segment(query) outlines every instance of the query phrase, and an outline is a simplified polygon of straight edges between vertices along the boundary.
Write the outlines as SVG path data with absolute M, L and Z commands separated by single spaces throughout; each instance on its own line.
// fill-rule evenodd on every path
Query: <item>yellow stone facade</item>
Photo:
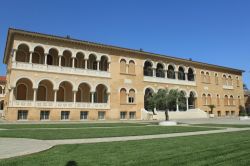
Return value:
M 7 87 L 5 101 L 6 105 L 4 108 L 5 119 L 9 121 L 26 120 L 38 121 L 39 120 L 70 120 L 74 121 L 83 120 L 98 120 L 141 119 L 141 113 L 144 108 L 144 102 L 145 92 L 148 89 L 155 92 L 160 89 L 166 88 L 171 89 L 178 89 L 186 95 L 187 99 L 187 108 L 198 109 L 209 112 L 207 105 L 214 104 L 216 107 L 214 111 L 215 116 L 238 116 L 239 110 L 239 105 L 244 105 L 244 96 L 241 70 L 197 62 L 190 60 L 177 58 L 117 47 L 59 37 L 20 30 L 10 29 L 8 33 L 7 41 L 4 58 L 4 63 L 7 64 L 6 87 Z M 193 103 L 189 105 L 190 94 L 194 98 Z M 179 111 L 178 105 L 175 111 Z

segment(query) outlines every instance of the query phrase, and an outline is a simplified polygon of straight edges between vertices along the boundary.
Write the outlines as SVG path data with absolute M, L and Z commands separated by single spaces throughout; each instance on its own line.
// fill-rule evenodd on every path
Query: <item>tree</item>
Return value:
M 207 105 L 210 109 L 210 113 L 213 114 L 213 111 L 215 107 L 216 109 L 215 105 Z
M 246 90 L 248 90 L 248 88 L 246 84 L 244 82 L 243 87 L 243 89 Z
M 152 107 L 156 108 L 158 110 L 165 110 L 166 121 L 170 120 L 169 119 L 168 112 L 169 110 L 174 109 L 178 101 L 178 105 L 181 107 L 185 106 L 185 102 L 182 101 L 184 100 L 178 100 L 184 97 L 184 94 L 180 92 L 180 91 L 176 89 L 177 90 L 170 90 L 170 91 L 167 89 L 160 89 L 157 93 L 153 93 L 153 95 L 150 99 L 149 97 L 148 103 L 152 110 Z

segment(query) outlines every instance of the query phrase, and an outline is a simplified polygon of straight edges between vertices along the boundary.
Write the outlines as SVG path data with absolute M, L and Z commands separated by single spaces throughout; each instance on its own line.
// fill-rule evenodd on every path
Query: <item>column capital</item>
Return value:
M 30 54 L 34 53 L 34 51 L 29 51 Z

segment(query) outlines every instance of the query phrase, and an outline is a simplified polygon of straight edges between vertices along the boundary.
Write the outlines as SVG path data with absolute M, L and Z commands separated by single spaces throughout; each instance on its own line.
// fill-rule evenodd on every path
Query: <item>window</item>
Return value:
M 223 75 L 223 85 L 227 85 L 227 76 L 225 75 Z
M 120 73 L 126 73 L 126 60 L 122 59 L 120 62 Z
M 185 72 L 183 67 L 179 67 L 178 72 L 178 80 L 185 80 Z
M 156 77 L 164 78 L 165 77 L 165 73 L 163 64 L 159 63 L 157 64 L 156 73 Z
M 220 104 L 220 98 L 218 94 L 217 96 L 217 106 L 221 105 Z
M 80 119 L 83 120 L 87 120 L 88 118 L 88 111 L 81 111 L 80 114 Z
M 204 106 L 207 105 L 206 96 L 206 94 L 203 94 L 202 97 L 202 102 Z
M 236 77 L 236 84 L 238 88 L 240 85 L 239 77 Z
M 212 99 L 210 94 L 208 94 L 207 97 L 207 105 L 211 105 L 212 103 Z
M 40 120 L 49 120 L 50 111 L 40 111 Z
M 231 94 L 229 101 L 229 105 L 233 106 L 234 104 L 234 98 Z
M 170 65 L 168 67 L 167 74 L 167 78 L 171 79 L 175 79 L 175 70 L 174 66 Z
M 105 112 L 103 111 L 99 111 L 98 114 L 98 119 L 100 120 L 104 120 L 105 118 Z
M 195 79 L 194 70 L 191 68 L 189 68 L 188 71 L 188 81 L 195 81 Z
M 27 120 L 28 115 L 28 111 L 26 110 L 18 110 L 18 120 Z
M 144 64 L 144 69 L 143 67 L 144 72 L 144 76 L 153 76 L 153 66 L 152 62 L 148 61 L 147 60 Z
M 201 82 L 205 83 L 206 79 L 206 77 L 204 71 L 201 71 Z
M 127 103 L 127 93 L 125 88 L 122 88 L 120 91 L 120 103 L 123 104 Z
M 131 60 L 129 61 L 128 72 L 130 74 L 135 74 L 135 64 L 133 60 Z
M 129 119 L 135 119 L 136 117 L 136 112 L 129 112 Z
M 226 116 L 229 116 L 230 114 L 230 112 L 228 111 L 226 111 Z
M 130 89 L 129 94 L 128 98 L 129 96 L 128 101 L 130 103 L 134 103 L 135 101 L 135 90 L 134 89 Z
M 227 106 L 228 106 L 229 102 L 228 101 L 228 97 L 229 96 L 225 95 L 224 100 L 224 105 Z
M 219 85 L 219 80 L 217 72 L 215 75 L 215 84 L 218 85 Z
M 61 120 L 69 120 L 70 111 L 61 111 Z
M 206 83 L 210 83 L 210 77 L 209 72 L 206 72 Z
M 231 111 L 231 116 L 235 116 L 235 111 Z
M 221 111 L 217 111 L 217 116 L 220 117 L 221 117 Z
M 126 116 L 127 112 L 120 112 L 120 119 L 126 119 Z

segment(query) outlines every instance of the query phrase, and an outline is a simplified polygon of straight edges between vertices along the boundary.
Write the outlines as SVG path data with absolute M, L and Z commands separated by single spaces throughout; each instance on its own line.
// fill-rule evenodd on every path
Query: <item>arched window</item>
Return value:
M 108 71 L 109 66 L 108 62 L 108 58 L 106 56 L 102 56 L 100 62 L 99 69 L 102 71 Z
M 89 85 L 86 83 L 82 83 L 78 86 L 78 90 L 76 94 L 76 101 L 79 102 L 84 102 L 88 103 L 86 102 L 91 102 L 91 96 L 90 89 L 90 85 Z
M 38 46 L 36 48 L 35 46 L 34 52 L 32 54 L 32 63 L 39 64 L 43 64 L 44 60 L 44 49 L 42 47 Z
M 4 100 L 1 100 L 0 105 L 0 110 L 4 110 Z
M 63 56 L 61 58 L 61 66 L 68 67 L 72 67 L 72 55 L 70 51 L 66 50 L 63 52 Z
M 133 60 L 131 60 L 129 61 L 128 72 L 130 74 L 135 74 L 135 64 Z
M 53 84 L 48 80 L 43 80 L 39 83 L 37 93 L 37 100 L 40 101 L 53 101 L 54 99 L 54 93 L 52 93 L 53 91 Z
M 153 76 L 153 71 L 152 67 L 153 67 L 152 63 L 148 61 L 147 60 L 144 64 L 144 76 Z
M 220 104 L 220 98 L 218 94 L 217 95 L 217 106 L 221 105 Z
M 130 89 L 129 91 L 128 100 L 129 103 L 135 103 L 135 90 L 134 89 Z
M 97 70 L 97 63 L 96 56 L 94 54 L 90 54 L 89 56 L 88 63 L 88 69 L 95 70 Z
M 0 87 L 0 94 L 4 94 L 3 91 L 3 89 L 1 85 Z
M 175 68 L 171 65 L 168 66 L 167 77 L 170 79 L 175 79 Z
M 223 75 L 223 85 L 227 85 L 227 79 L 226 75 Z
M 234 98 L 231 94 L 229 101 L 229 105 L 233 106 L 234 104 Z
M 211 105 L 212 103 L 212 99 L 210 94 L 208 94 L 207 97 L 207 105 Z
M 25 44 L 20 44 L 17 49 L 16 54 L 16 61 L 21 62 L 29 62 L 30 51 L 28 46 Z
M 206 83 L 210 83 L 210 76 L 209 72 L 206 72 Z
M 57 101 L 70 102 L 74 101 L 73 100 L 73 87 L 71 83 L 66 81 L 62 81 L 64 82 L 61 82 L 59 86 L 59 90 L 57 92 Z
M 218 85 L 219 83 L 219 78 L 217 72 L 215 75 L 215 84 Z
M 238 88 L 240 86 L 240 82 L 239 77 L 236 77 L 236 82 Z
M 145 90 L 144 99 L 144 106 L 145 110 L 150 111 L 154 111 L 150 109 L 153 109 L 151 108 L 150 108 L 149 104 L 149 100 L 153 95 L 154 91 L 150 88 L 148 88 Z
M 34 91 L 33 90 L 33 86 L 32 82 L 29 79 L 23 78 L 19 80 L 18 80 L 16 84 L 15 92 L 16 96 L 16 100 L 33 100 L 33 95 Z
M 126 60 L 125 59 L 121 59 L 120 64 L 120 73 L 126 73 Z
M 75 63 L 75 67 L 78 68 L 85 68 L 85 63 L 84 54 L 82 52 L 78 52 L 76 55 Z
M 47 56 L 47 65 L 53 65 L 58 66 L 59 64 L 58 60 L 59 62 L 58 51 L 56 49 L 52 48 L 49 50 L 49 54 Z
M 108 98 L 107 87 L 105 85 L 101 84 L 99 84 L 96 88 L 96 97 L 95 102 L 98 103 L 106 103 L 108 102 Z
M 165 76 L 164 68 L 162 64 L 160 63 L 157 64 L 156 73 L 156 77 L 159 77 L 164 78 Z
M 181 80 L 185 80 L 185 72 L 183 67 L 179 67 L 178 72 L 178 79 Z
M 233 81 L 231 76 L 228 76 L 228 85 L 231 86 L 233 85 Z
M 240 107 L 241 103 L 241 99 L 239 95 L 238 97 L 238 104 Z
M 229 99 L 227 95 L 225 95 L 224 100 L 224 105 L 227 106 L 228 106 L 229 102 Z
M 206 94 L 203 94 L 202 97 L 202 102 L 204 106 L 208 104 L 207 103 Z
M 204 71 L 201 71 L 201 80 L 204 84 L 206 82 L 206 78 L 205 73 Z
M 194 72 L 192 68 L 189 68 L 188 71 L 188 81 L 195 81 L 195 77 Z
M 196 98 L 194 92 L 190 92 L 189 99 L 188 97 L 188 102 L 189 108 L 187 109 L 195 109 L 196 105 L 195 104 Z
M 120 103 L 123 104 L 127 103 L 127 93 L 125 88 L 122 88 L 120 91 Z

